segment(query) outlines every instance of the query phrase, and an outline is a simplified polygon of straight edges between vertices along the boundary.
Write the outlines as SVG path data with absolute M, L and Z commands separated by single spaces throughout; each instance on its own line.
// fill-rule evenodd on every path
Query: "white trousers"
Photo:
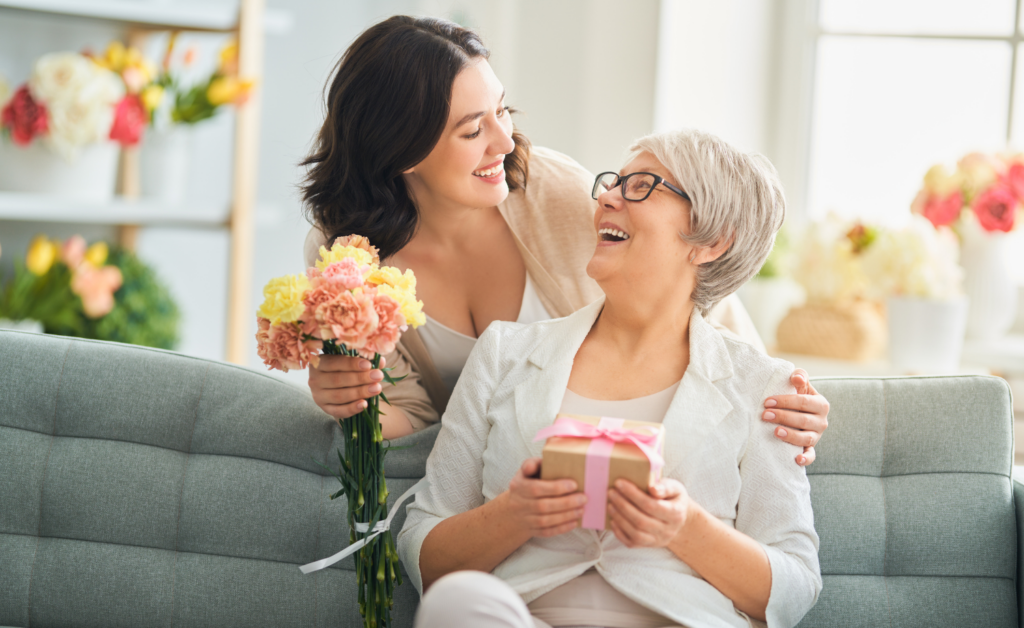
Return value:
M 415 620 L 415 628 L 552 628 L 547 623 L 532 617 L 524 601 L 511 587 L 498 577 L 480 571 L 460 571 L 446 575 L 431 586 L 422 598 Z

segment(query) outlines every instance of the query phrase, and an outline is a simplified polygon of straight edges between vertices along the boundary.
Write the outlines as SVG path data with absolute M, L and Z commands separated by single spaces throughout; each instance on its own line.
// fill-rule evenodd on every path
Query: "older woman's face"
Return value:
M 601 284 L 623 281 L 639 286 L 665 280 L 678 287 L 681 281 L 692 284 L 694 276 L 693 268 L 688 259 L 694 249 L 679 237 L 680 233 L 690 233 L 690 202 L 659 183 L 646 200 L 637 202 L 623 200 L 620 185 L 600 195 L 595 216 L 595 227 L 598 233 L 598 244 L 587 269 L 588 274 Z M 675 186 L 682 188 L 663 165 L 650 153 L 643 152 L 617 173 L 622 177 L 635 172 L 649 172 L 660 176 Z

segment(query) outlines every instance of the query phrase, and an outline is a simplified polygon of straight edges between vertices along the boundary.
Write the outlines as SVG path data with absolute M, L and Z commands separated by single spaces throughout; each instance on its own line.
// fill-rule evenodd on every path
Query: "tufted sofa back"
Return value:
M 333 554 L 348 544 L 344 500 L 328 501 L 338 482 L 313 461 L 337 462 L 338 428 L 301 390 L 271 377 L 236 367 L 154 350 L 43 335 L 0 332 L 0 627 L 89 626 L 164 626 L 273 627 L 356 626 L 359 619 L 353 598 L 355 576 L 351 558 L 326 570 L 304 577 L 297 566 Z M 413 448 L 390 453 L 385 461 L 391 497 L 398 496 L 422 475 L 436 429 L 404 440 Z M 410 625 L 418 596 L 409 584 L 400 588 L 395 608 L 399 625 Z
M 1004 380 L 981 376 L 815 380 L 814 385 L 831 402 L 830 426 L 817 451 L 817 460 L 808 470 L 816 526 L 821 539 L 819 555 L 825 586 L 817 604 L 801 622 L 802 627 L 889 626 L 1012 626 L 1018 624 L 1017 557 L 1017 526 L 1012 478 L 1013 428 L 1010 391 Z
M 0 330 L 0 627 L 284 626 L 358 626 L 351 559 L 306 577 L 296 567 L 336 552 L 347 544 L 344 503 L 327 501 L 337 482 L 313 461 L 330 461 L 340 443 L 337 425 L 317 409 L 306 393 L 265 375 L 227 365 L 149 349 Z M 831 401 L 830 428 L 809 471 L 825 588 L 801 627 L 1017 625 L 1018 520 L 1024 515 L 1024 487 L 1011 481 L 1012 419 L 1009 390 L 1002 380 L 985 377 L 815 380 L 815 385 Z M 385 464 L 392 500 L 422 476 L 437 427 L 400 441 L 411 448 L 390 453 Z M 396 627 L 410 627 L 418 597 L 407 582 L 395 597 Z

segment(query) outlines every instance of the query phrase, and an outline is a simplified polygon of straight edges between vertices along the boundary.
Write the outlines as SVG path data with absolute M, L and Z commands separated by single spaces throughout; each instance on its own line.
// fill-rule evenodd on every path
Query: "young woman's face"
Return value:
M 600 283 L 612 280 L 625 280 L 635 285 L 641 285 L 660 278 L 671 278 L 672 282 L 689 283 L 691 292 L 694 279 L 694 267 L 689 258 L 696 251 L 678 235 L 690 231 L 690 202 L 659 182 L 645 200 L 636 202 L 623 200 L 621 184 L 600 194 L 594 220 L 598 238 L 596 250 L 587 268 L 588 274 Z M 668 171 L 651 153 L 643 152 L 621 169 L 618 174 L 622 176 L 637 172 L 646 172 L 660 176 L 677 187 L 681 187 Z
M 424 194 L 435 202 L 473 208 L 493 207 L 505 200 L 509 192 L 503 166 L 503 158 L 514 149 L 511 118 L 504 104 L 504 89 L 486 60 L 482 59 L 473 62 L 458 74 L 453 84 L 450 113 L 447 125 L 436 145 L 425 159 L 404 174 L 422 205 Z

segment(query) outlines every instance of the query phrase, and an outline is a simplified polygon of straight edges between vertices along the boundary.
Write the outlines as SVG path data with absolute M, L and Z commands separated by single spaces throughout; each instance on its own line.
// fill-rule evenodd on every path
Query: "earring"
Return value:
M 696 249 L 694 249 L 689 258 L 689 262 L 692 264 L 695 260 L 697 253 Z

